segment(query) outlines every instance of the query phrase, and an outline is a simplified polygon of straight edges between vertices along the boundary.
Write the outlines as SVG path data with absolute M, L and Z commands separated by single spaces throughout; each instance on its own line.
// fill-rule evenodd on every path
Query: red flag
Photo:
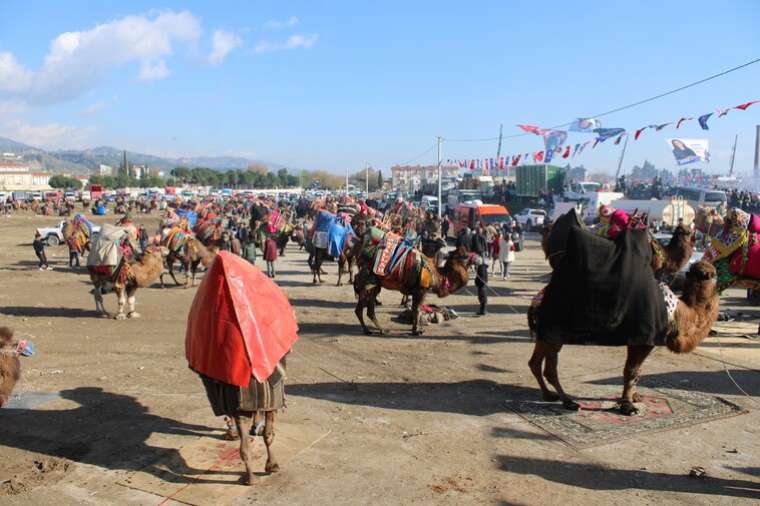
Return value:
M 621 141 L 625 135 L 625 133 L 624 133 L 619 136 L 618 136 L 614 142 L 615 145 L 619 145 Z
M 499 158 L 498 167 L 501 171 L 502 170 L 505 168 L 505 162 L 504 157 L 501 157 Z
M 543 161 L 544 157 L 544 153 L 543 151 L 539 151 L 534 154 L 534 161 L 540 162 Z
M 571 146 L 569 145 L 567 145 L 562 156 L 563 159 L 567 159 L 570 155 L 571 150 Z
M 521 155 L 518 155 L 512 158 L 512 166 L 517 166 L 521 158 Z
M 640 136 L 647 127 L 643 127 L 637 130 L 636 131 L 634 137 L 635 140 L 638 140 Z
M 469 168 L 471 171 L 475 170 L 475 161 L 470 159 Z
M 536 135 L 541 135 L 541 130 L 538 126 L 530 125 L 524 125 L 518 124 L 517 126 L 527 133 L 532 133 Z
M 681 124 L 686 121 L 692 120 L 694 118 L 692 118 L 683 117 L 678 120 L 676 128 L 680 128 Z
M 755 103 L 760 102 L 756 100 L 754 101 L 752 101 L 741 104 L 735 107 L 737 109 L 745 110 Z

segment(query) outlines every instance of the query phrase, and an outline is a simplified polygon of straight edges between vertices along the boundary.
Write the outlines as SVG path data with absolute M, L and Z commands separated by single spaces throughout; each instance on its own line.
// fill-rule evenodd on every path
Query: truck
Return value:
M 516 195 L 519 197 L 526 197 L 537 198 L 542 191 L 547 191 L 551 190 L 558 192 L 562 187 L 564 180 L 564 171 L 561 167 L 543 164 L 541 165 L 521 165 L 516 168 Z
M 667 228 L 673 228 L 678 225 L 680 220 L 687 226 L 692 224 L 696 216 L 694 207 L 684 198 L 674 197 L 676 198 L 657 200 L 617 200 L 611 205 L 616 209 L 620 209 L 630 213 L 637 211 L 648 215 L 650 223 L 654 221 L 663 222 Z
M 104 191 L 102 185 L 96 184 L 90 184 L 89 190 L 90 196 L 90 200 L 96 200 L 100 199 L 103 195 Z
M 475 228 L 479 225 L 499 225 L 509 220 L 509 214 L 506 208 L 500 205 L 483 204 L 480 200 L 475 200 L 459 204 L 455 209 L 453 214 L 452 225 L 449 229 L 449 236 L 456 237 L 463 228 Z
M 68 220 L 61 220 L 56 226 L 48 227 L 40 227 L 36 229 L 48 246 L 57 246 L 64 243 L 64 239 L 63 230 Z M 92 229 L 93 235 L 98 234 L 101 227 L 93 224 Z

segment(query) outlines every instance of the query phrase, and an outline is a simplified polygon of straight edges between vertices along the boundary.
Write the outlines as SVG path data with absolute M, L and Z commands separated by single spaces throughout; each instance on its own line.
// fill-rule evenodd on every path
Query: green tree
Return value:
M 81 189 L 82 185 L 81 181 L 75 178 L 59 175 L 55 175 L 50 178 L 48 182 L 51 187 L 58 189 Z
M 382 190 L 383 186 L 383 181 L 382 170 L 379 169 L 377 173 L 377 188 L 378 190 Z

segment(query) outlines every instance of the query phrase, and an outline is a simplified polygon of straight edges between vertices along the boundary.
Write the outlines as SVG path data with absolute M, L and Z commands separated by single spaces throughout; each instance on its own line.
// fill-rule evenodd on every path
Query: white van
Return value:
M 437 210 L 438 206 L 438 201 L 437 197 L 427 195 L 423 195 L 421 198 L 420 205 L 421 209 L 426 210 Z
M 689 187 L 676 187 L 675 190 L 674 196 L 681 197 L 686 200 L 695 209 L 701 206 L 711 207 L 713 208 L 722 204 L 724 208 L 727 206 L 727 200 L 726 193 L 722 191 Z

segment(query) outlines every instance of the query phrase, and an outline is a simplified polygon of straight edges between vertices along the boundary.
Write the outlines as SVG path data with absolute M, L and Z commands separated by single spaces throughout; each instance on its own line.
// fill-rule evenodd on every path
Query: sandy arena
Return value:
M 649 410 L 638 420 L 623 420 L 610 409 L 620 391 L 624 349 L 571 346 L 561 354 L 561 374 L 568 392 L 588 402 L 589 409 L 573 416 L 548 412 L 535 417 L 540 392 L 526 364 L 532 349 L 525 316 L 531 297 L 547 281 L 549 269 L 534 237 L 517 257 L 511 281 L 492 280 L 488 316 L 476 319 L 477 301 L 472 286 L 445 300 L 427 299 L 455 309 L 461 318 L 426 328 L 424 336 L 411 337 L 409 325 L 398 323 L 400 294 L 383 291 L 379 314 L 390 335 L 363 336 L 355 316 L 352 286 L 335 287 L 337 264 L 326 263 L 327 283 L 313 287 L 304 254 L 292 244 L 278 263 L 277 283 L 287 292 L 300 320 L 300 338 L 288 360 L 287 410 L 279 415 L 274 446 L 280 457 L 281 473 L 264 475 L 262 440 L 255 440 L 259 475 L 253 488 L 237 484 L 242 465 L 235 455 L 238 443 L 223 440 L 223 421 L 212 414 L 199 378 L 187 368 L 184 351 L 185 321 L 195 289 L 151 287 L 137 292 L 137 307 L 142 319 L 121 321 L 97 318 L 86 269 L 70 272 L 66 246 L 47 248 L 54 271 L 38 272 L 31 244 L 34 228 L 60 220 L 20 213 L 0 220 L 0 324 L 33 336 L 37 354 L 23 361 L 23 376 L 14 393 L 14 404 L 0 411 L 0 504 L 507 504 L 535 505 L 556 504 L 756 504 L 760 496 L 760 340 L 742 337 L 756 332 L 760 311 L 745 305 L 740 289 L 725 293 L 721 305 L 754 316 L 746 321 L 716 324 L 720 339 L 711 336 L 694 354 L 680 357 L 658 348 L 644 366 L 642 384 L 651 395 Z M 723 358 L 736 381 L 754 397 L 742 396 L 723 371 Z M 115 295 L 106 295 L 106 308 L 116 310 Z M 154 229 L 158 217 L 137 218 Z M 705 476 L 688 476 L 698 466 L 705 470 Z M 116 220 L 109 216 L 92 218 L 97 223 Z

